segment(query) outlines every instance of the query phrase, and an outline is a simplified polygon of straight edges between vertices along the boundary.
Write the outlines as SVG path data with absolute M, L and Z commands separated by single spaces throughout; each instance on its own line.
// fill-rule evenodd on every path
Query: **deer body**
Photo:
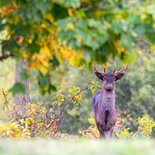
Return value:
M 94 111 L 94 115 L 96 122 L 96 124 L 100 133 L 100 136 L 103 137 L 107 137 L 107 138 L 112 136 L 112 134 L 113 128 L 116 122 L 117 114 L 115 104 L 115 92 L 107 92 L 104 90 L 102 90 L 94 94 L 92 102 L 92 106 Z
M 115 82 L 123 77 L 124 73 L 115 74 L 113 73 L 111 74 L 107 73 L 103 73 L 99 72 L 95 67 L 95 73 L 97 77 L 103 81 L 101 91 L 96 92 L 93 97 L 92 102 L 92 106 L 96 123 L 98 129 L 100 133 L 100 137 L 111 138 L 113 133 L 113 129 L 116 123 L 117 118 L 117 114 L 115 102 Z

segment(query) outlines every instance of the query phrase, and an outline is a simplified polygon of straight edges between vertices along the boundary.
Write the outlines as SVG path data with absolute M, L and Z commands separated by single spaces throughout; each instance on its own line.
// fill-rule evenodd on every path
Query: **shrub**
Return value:
M 3 107 L 2 111 L 3 115 L 7 116 L 7 123 L 3 121 L 0 121 L 0 136 L 2 137 L 15 138 L 21 138 L 42 137 L 49 137 L 58 138 L 61 136 L 60 132 L 61 124 L 63 121 L 64 117 L 64 113 L 69 107 L 73 106 L 78 105 L 80 101 L 82 98 L 83 94 L 79 87 L 74 87 L 70 88 L 64 92 L 59 91 L 54 97 L 52 100 L 52 106 L 47 106 L 41 103 L 27 103 L 24 108 L 26 112 L 23 114 L 21 111 L 21 106 L 9 102 L 9 96 L 8 92 L 3 89 L 0 90 L 0 99 L 3 105 Z
M 144 137 L 148 137 L 152 135 L 152 130 L 154 126 L 155 128 L 155 122 L 152 121 L 148 115 L 143 115 L 142 117 L 138 117 L 137 120 L 137 131 L 135 132 L 131 132 L 129 127 L 126 127 L 124 120 L 119 117 L 118 118 L 116 124 L 114 128 L 114 132 L 113 137 L 117 139 L 124 138 L 131 138 Z M 88 129 L 84 130 L 80 130 L 79 132 L 80 136 L 88 138 L 99 138 L 100 136 L 99 132 L 95 123 L 95 121 L 93 117 L 92 117 L 88 119 L 89 125 Z

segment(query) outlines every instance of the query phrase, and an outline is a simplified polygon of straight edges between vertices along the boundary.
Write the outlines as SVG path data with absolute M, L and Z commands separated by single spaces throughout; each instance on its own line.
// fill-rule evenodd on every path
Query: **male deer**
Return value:
M 101 80 L 103 81 L 101 90 L 95 93 L 92 100 L 92 105 L 96 123 L 98 129 L 100 133 L 100 137 L 111 138 L 113 133 L 113 129 L 117 119 L 117 114 L 115 102 L 115 82 L 123 77 L 125 72 L 127 69 L 127 65 L 123 67 L 120 70 L 116 71 L 116 67 L 112 73 L 107 73 L 104 67 L 104 73 L 101 72 L 94 66 L 95 75 Z

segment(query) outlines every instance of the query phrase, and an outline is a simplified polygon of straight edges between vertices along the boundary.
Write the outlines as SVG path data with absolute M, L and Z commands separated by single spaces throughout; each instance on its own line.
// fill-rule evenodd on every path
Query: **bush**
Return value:
M 131 129 L 126 125 L 124 120 L 122 118 L 118 117 L 116 124 L 114 128 L 114 132 L 113 136 L 115 139 L 128 138 L 135 138 L 146 137 L 150 137 L 152 134 L 153 133 L 152 130 L 155 126 L 155 122 L 152 121 L 148 115 L 143 115 L 142 117 L 138 117 L 137 120 L 137 131 L 133 132 L 129 130 Z M 95 121 L 93 117 L 91 118 L 89 118 L 88 121 L 90 125 L 89 125 L 88 129 L 84 130 L 80 130 L 79 133 L 82 137 L 89 138 L 99 138 L 100 136 L 99 132 L 95 123 Z
M 77 105 L 78 105 L 80 101 L 82 98 L 83 94 L 79 87 L 74 87 L 70 88 L 64 92 L 58 92 L 54 97 L 52 101 L 52 106 L 47 106 L 41 103 L 28 103 L 24 106 L 25 112 L 26 113 L 21 113 L 21 105 L 17 105 L 9 102 L 9 96 L 8 92 L 3 89 L 0 90 L 0 99 L 3 104 L 2 112 L 3 114 L 2 115 L 6 117 L 7 115 L 7 124 L 3 121 L 0 122 L 0 136 L 2 137 L 15 138 L 21 138 L 42 137 L 50 137 L 57 138 L 61 137 L 60 130 L 61 127 L 64 120 L 64 114 L 68 108 L 72 108 Z

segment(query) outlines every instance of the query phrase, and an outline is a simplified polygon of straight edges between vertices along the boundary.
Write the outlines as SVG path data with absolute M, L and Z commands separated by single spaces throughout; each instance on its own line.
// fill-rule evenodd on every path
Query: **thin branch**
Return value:
M 6 53 L 6 49 L 12 46 L 14 45 L 12 44 L 16 44 L 15 43 L 19 45 L 18 42 L 18 41 L 20 37 L 15 37 L 17 38 L 7 41 L 7 43 L 2 46 L 2 55 L 0 57 L 0 61 L 2 61 L 10 57 L 13 57 L 14 56 L 13 53 L 9 52 L 11 53 Z
M 85 11 L 94 10 L 98 8 L 97 6 L 85 6 L 87 7 L 83 7 L 84 12 Z
M 0 56 L 0 61 L 2 61 L 10 57 L 11 57 L 15 56 L 11 53 L 7 54 L 6 52 L 5 55 Z

